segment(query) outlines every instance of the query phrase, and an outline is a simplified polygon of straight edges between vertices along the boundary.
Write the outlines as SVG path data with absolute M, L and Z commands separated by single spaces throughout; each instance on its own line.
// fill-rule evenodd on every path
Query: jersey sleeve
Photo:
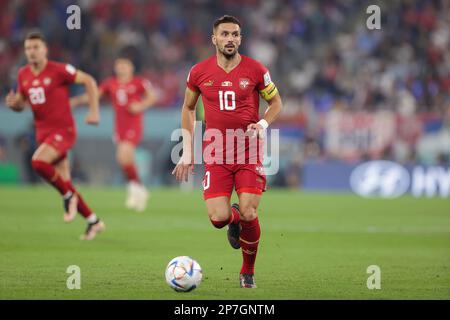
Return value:
M 99 91 L 102 92 L 103 96 L 111 95 L 110 94 L 109 87 L 109 79 L 106 79 L 102 81 L 99 86 Z
M 267 101 L 271 100 L 278 92 L 278 90 L 274 83 L 272 82 L 269 70 L 263 65 L 259 63 L 257 70 L 257 88 L 262 97 Z
M 153 87 L 151 83 L 148 79 L 142 78 L 141 78 L 139 82 L 140 86 L 140 88 L 143 94 L 147 91 L 153 91 Z
M 59 71 L 58 73 L 63 83 L 67 84 L 71 84 L 75 82 L 77 70 L 75 67 L 70 64 L 60 64 L 59 67 Z
M 19 70 L 17 80 L 17 92 L 21 94 L 22 96 L 26 98 L 26 93 L 23 87 L 22 83 L 23 79 L 22 70 Z
M 195 66 L 193 67 L 192 67 L 188 75 L 187 80 L 187 87 L 191 90 L 195 92 L 200 92 L 199 86 L 197 78 L 198 78 L 197 73 L 196 66 Z

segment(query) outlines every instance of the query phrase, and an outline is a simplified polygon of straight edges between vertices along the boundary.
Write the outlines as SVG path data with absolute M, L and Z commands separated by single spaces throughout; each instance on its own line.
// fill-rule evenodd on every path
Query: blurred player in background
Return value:
M 257 155 L 252 154 L 249 147 L 242 148 L 233 142 L 233 150 L 227 150 L 226 140 L 230 138 L 227 130 L 247 132 L 246 143 L 253 139 L 261 140 L 267 127 L 278 117 L 282 108 L 282 102 L 277 89 L 271 80 L 269 72 L 261 63 L 238 53 L 238 49 L 241 43 L 241 23 L 233 16 L 224 16 L 214 22 L 212 42 L 216 48 L 216 54 L 192 67 L 187 80 L 187 87 L 181 114 L 181 120 L 183 131 L 183 154 L 172 173 L 179 180 L 187 180 L 189 171 L 193 171 L 192 135 L 195 118 L 195 109 L 198 98 L 201 94 L 204 106 L 206 130 L 219 130 L 224 138 L 224 145 L 215 149 L 214 160 L 209 162 L 205 153 L 205 173 L 203 182 L 204 194 L 208 214 L 212 224 L 218 229 L 228 225 L 228 240 L 234 249 L 242 248 L 243 262 L 240 273 L 240 286 L 244 288 L 256 288 L 254 276 L 254 268 L 260 235 L 260 228 L 257 212 L 262 193 L 265 189 L 266 179 L 259 150 Z M 268 106 L 263 119 L 259 120 L 259 95 L 268 102 Z M 230 205 L 230 198 L 234 187 L 239 197 L 239 204 Z M 232 165 L 227 159 L 215 157 L 220 150 L 224 154 L 234 154 Z M 204 146 L 204 153 L 209 144 L 206 140 Z M 244 163 L 237 161 L 241 157 L 245 158 Z M 258 161 L 249 161 L 256 156 Z
M 116 59 L 114 67 L 115 76 L 105 79 L 101 84 L 99 88 L 99 93 L 100 97 L 107 95 L 111 99 L 115 112 L 115 131 L 114 140 L 117 146 L 116 159 L 121 167 L 128 184 L 127 191 L 126 207 L 132 209 L 139 211 L 144 211 L 147 205 L 149 193 L 139 178 L 138 171 L 135 162 L 135 151 L 142 138 L 143 130 L 143 114 L 145 110 L 152 106 L 155 101 L 154 91 L 149 81 L 143 78 L 134 75 L 134 64 L 130 58 L 123 56 Z M 71 104 L 74 106 L 88 102 L 88 96 L 85 94 L 71 99 Z
M 40 32 L 34 31 L 27 35 L 24 43 L 25 53 L 28 63 L 18 71 L 18 85 L 17 92 L 11 90 L 6 98 L 6 105 L 15 111 L 22 111 L 28 103 L 32 107 L 36 131 L 36 139 L 39 145 L 32 158 L 32 166 L 37 173 L 60 192 L 63 198 L 65 212 L 63 221 L 70 222 L 75 218 L 77 211 L 85 218 L 88 224 L 86 231 L 82 236 L 82 240 L 91 240 L 100 232 L 104 230 L 105 225 L 87 205 L 81 196 L 71 183 L 70 165 L 67 154 L 76 142 L 76 129 L 69 102 L 69 86 L 74 83 L 83 84 L 88 92 L 89 110 L 85 120 L 87 124 L 95 125 L 99 124 L 98 90 L 97 85 L 93 77 L 79 70 L 68 64 L 64 64 L 48 60 L 47 56 L 48 50 L 44 36 Z

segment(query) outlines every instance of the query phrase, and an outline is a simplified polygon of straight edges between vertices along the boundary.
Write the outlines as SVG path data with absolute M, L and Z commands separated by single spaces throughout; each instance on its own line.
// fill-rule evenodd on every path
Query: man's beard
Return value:
M 231 60 L 237 53 L 237 49 L 236 49 L 231 53 L 226 52 L 226 48 L 222 49 L 224 50 L 220 50 L 220 51 L 227 60 Z

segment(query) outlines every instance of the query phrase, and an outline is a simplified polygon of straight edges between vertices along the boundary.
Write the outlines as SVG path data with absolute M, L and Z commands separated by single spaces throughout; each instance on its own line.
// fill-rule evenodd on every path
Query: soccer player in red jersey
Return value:
M 32 166 L 37 173 L 60 192 L 62 196 L 65 210 L 64 219 L 68 223 L 75 218 L 77 211 L 86 219 L 88 226 L 81 238 L 83 240 L 91 240 L 100 232 L 105 229 L 105 225 L 88 206 L 72 184 L 70 172 L 70 164 L 66 154 L 76 142 L 76 129 L 69 102 L 69 86 L 74 83 L 84 84 L 89 96 L 89 111 L 85 120 L 88 124 L 95 125 L 99 124 L 98 97 L 98 90 L 95 80 L 89 75 L 68 64 L 64 64 L 48 60 L 47 56 L 48 50 L 44 37 L 40 32 L 35 31 L 28 34 L 24 42 L 25 53 L 28 63 L 18 71 L 18 88 L 17 93 L 11 90 L 6 98 L 6 105 L 15 111 L 22 111 L 28 103 L 32 109 L 36 131 L 36 138 L 39 145 L 32 158 Z
M 282 108 L 281 98 L 275 85 L 271 80 L 269 72 L 261 63 L 238 53 L 238 49 L 241 43 L 241 23 L 233 16 L 224 16 L 215 21 L 213 28 L 212 42 L 216 48 L 216 54 L 192 67 L 187 80 L 187 88 L 181 114 L 181 123 L 183 131 L 183 155 L 172 172 L 178 180 L 187 180 L 189 171 L 193 172 L 193 152 L 192 139 L 195 116 L 195 107 L 199 96 L 202 96 L 204 107 L 206 127 L 205 138 L 209 130 L 221 132 L 226 140 L 236 132 L 247 132 L 246 143 L 250 143 L 251 139 L 258 139 L 260 143 L 266 129 L 278 116 Z M 214 156 L 209 159 L 205 150 L 211 150 L 212 142 L 204 138 L 204 146 L 205 173 L 203 183 L 204 197 L 209 218 L 216 229 L 228 225 L 228 240 L 233 248 L 242 250 L 243 262 L 240 273 L 240 285 L 244 288 L 255 288 L 254 268 L 260 234 L 260 228 L 257 212 L 262 193 L 265 189 L 266 180 L 259 151 L 256 156 L 250 152 L 251 148 L 247 145 L 243 148 L 233 143 L 232 151 L 227 145 L 214 142 Z M 259 96 L 269 103 L 263 119 L 259 119 Z M 230 204 L 230 198 L 234 187 L 239 197 L 239 204 Z M 224 151 L 227 155 L 227 160 L 223 159 Z M 228 155 L 232 152 L 231 163 Z M 221 152 L 222 158 L 217 156 Z M 244 163 L 238 159 L 245 159 Z
M 115 132 L 114 139 L 117 145 L 116 158 L 121 167 L 128 184 L 128 196 L 125 204 L 127 208 L 135 209 L 138 211 L 144 211 L 147 204 L 148 192 L 144 185 L 141 183 L 135 163 L 135 151 L 142 138 L 143 128 L 143 114 L 145 110 L 152 106 L 155 101 L 155 95 L 150 82 L 143 78 L 134 75 L 134 65 L 131 59 L 125 56 L 116 58 L 114 68 L 115 76 L 105 79 L 101 84 L 99 88 L 99 93 L 100 97 L 106 95 L 110 97 L 115 111 Z M 87 95 L 82 95 L 71 99 L 71 104 L 74 106 L 87 102 Z

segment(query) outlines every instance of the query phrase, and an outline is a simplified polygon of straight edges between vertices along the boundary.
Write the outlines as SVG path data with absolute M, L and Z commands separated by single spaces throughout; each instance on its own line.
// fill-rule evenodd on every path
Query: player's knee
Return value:
M 123 155 L 119 153 L 116 155 L 116 159 L 119 165 L 122 166 L 126 166 L 128 164 L 126 160 L 126 157 Z
M 119 152 L 116 157 L 117 161 L 121 166 L 125 166 L 132 165 L 134 161 L 133 157 L 128 154 L 123 152 Z
M 251 205 L 247 205 L 243 204 L 245 205 L 240 205 L 240 209 L 241 219 L 245 221 L 251 221 L 257 218 L 257 211 L 255 206 Z
M 227 225 L 230 215 L 229 210 L 226 208 L 212 208 L 208 210 L 208 215 L 211 222 L 216 228 L 221 228 Z

